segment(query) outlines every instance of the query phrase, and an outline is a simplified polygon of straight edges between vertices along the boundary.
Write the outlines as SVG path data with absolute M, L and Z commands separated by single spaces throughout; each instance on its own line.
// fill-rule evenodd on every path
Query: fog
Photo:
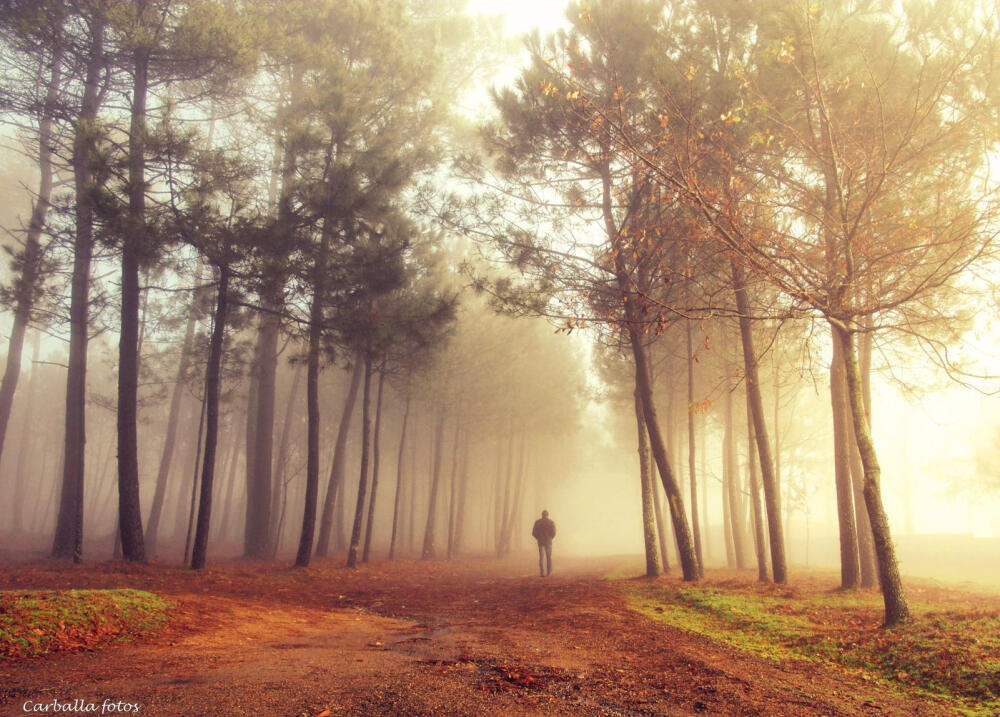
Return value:
M 900 574 L 1000 587 L 1000 434 L 996 184 L 988 163 L 996 148 L 988 106 L 920 107 L 917 139 L 893 134 L 915 109 L 891 92 L 878 111 L 835 34 L 868 31 L 845 3 L 818 15 L 820 40 L 792 52 L 780 40 L 802 20 L 790 6 L 770 17 L 725 17 L 738 74 L 718 65 L 703 29 L 717 9 L 668 3 L 479 2 L 324 3 L 294 11 L 248 2 L 247 21 L 214 14 L 218 67 L 206 68 L 186 3 L 161 3 L 171 27 L 149 51 L 145 109 L 134 101 L 139 73 L 126 52 L 145 19 L 99 18 L 97 10 L 28 18 L 19 3 L 3 12 L 5 160 L 0 178 L 0 221 L 6 233 L 2 299 L 7 352 L 0 459 L 0 552 L 8 559 L 148 560 L 194 566 L 242 558 L 308 565 L 314 557 L 355 564 L 399 558 L 530 559 L 533 521 L 546 509 L 557 525 L 556 556 L 647 555 L 688 578 L 695 542 L 702 566 L 768 571 L 855 570 L 897 560 Z M 957 98 L 995 91 L 984 69 L 997 50 L 977 43 L 966 76 L 935 74 L 936 55 L 901 31 L 885 41 L 909 60 L 900 84 L 919 82 L 918 63 Z M 839 133 L 829 148 L 802 139 L 820 110 L 794 104 L 825 93 Z M 949 50 L 957 54 L 978 15 L 956 17 Z M 823 78 L 787 72 L 808 51 Z M 885 531 L 896 555 L 874 554 L 872 531 Z M 105 46 L 88 51 L 82 40 L 100 20 Z M 919 7 L 896 18 L 930 34 Z M 877 46 L 871 73 L 895 73 Z M 271 21 L 288 30 L 280 39 L 259 30 Z

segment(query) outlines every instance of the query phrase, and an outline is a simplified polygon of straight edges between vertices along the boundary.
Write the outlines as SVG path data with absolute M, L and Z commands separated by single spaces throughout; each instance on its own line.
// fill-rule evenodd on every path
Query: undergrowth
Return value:
M 650 618 L 727 643 L 735 648 L 774 660 L 805 660 L 837 665 L 859 674 L 860 678 L 948 699 L 958 709 L 971 714 L 1000 714 L 1000 613 L 969 608 L 960 610 L 927 604 L 911 605 L 913 620 L 891 629 L 881 628 L 881 598 L 876 594 L 833 591 L 814 595 L 801 595 L 791 588 L 744 586 L 686 586 L 656 584 L 627 587 L 630 606 Z
M 112 642 L 129 640 L 154 633 L 166 624 L 171 604 L 152 593 L 130 589 L 106 590 L 24 590 L 0 591 L 0 659 L 40 656 L 54 652 L 95 648 Z

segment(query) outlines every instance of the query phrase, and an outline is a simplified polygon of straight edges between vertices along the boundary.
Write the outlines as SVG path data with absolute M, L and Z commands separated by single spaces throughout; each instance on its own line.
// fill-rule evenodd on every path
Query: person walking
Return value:
M 552 568 L 552 560 L 551 556 L 552 546 L 552 542 L 556 534 L 556 529 L 555 524 L 548 516 L 549 514 L 547 510 L 543 510 L 541 518 L 535 521 L 532 531 L 532 535 L 538 543 L 540 577 L 550 576 Z

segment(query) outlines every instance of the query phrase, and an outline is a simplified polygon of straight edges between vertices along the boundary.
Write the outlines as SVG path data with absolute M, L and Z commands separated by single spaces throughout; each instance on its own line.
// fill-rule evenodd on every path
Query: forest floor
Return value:
M 352 572 L 331 561 L 305 570 L 244 563 L 220 564 L 200 573 L 158 565 L 33 563 L 1 566 L 0 590 L 140 588 L 172 602 L 168 624 L 153 635 L 99 649 L 0 661 L 0 713 L 22 715 L 24 705 L 78 700 L 95 704 L 99 715 L 105 699 L 137 704 L 142 715 L 451 715 L 581 714 L 586 715 L 696 714 L 761 715 L 952 715 L 961 704 L 822 659 L 801 659 L 787 650 L 767 652 L 713 634 L 706 626 L 678 617 L 698 601 L 675 576 L 652 581 L 619 577 L 631 570 L 620 560 L 561 561 L 552 577 L 540 579 L 527 555 L 520 561 L 380 562 Z M 709 595 L 745 593 L 751 599 L 820 600 L 811 610 L 823 614 L 823 597 L 835 594 L 830 578 L 802 578 L 789 587 L 755 588 L 752 573 L 709 572 Z M 920 599 L 943 610 L 975 601 L 979 615 L 1000 616 L 1000 598 L 925 586 L 916 588 Z M 871 594 L 850 615 L 851 629 L 885 642 Z M 733 635 L 756 631 L 752 623 L 740 619 L 723 625 Z

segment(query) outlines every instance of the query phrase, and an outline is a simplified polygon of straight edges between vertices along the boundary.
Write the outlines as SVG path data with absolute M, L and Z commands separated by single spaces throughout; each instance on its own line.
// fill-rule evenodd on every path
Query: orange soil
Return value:
M 141 644 L 119 644 L 103 650 L 0 663 L 0 712 L 21 715 L 24 702 L 82 699 L 99 703 L 105 698 L 137 702 L 145 715 L 211 715 L 428 714 L 510 715 L 527 714 L 637 715 L 654 714 L 799 715 L 948 714 L 943 706 L 900 696 L 836 670 L 800 662 L 780 664 L 741 653 L 703 637 L 655 623 L 627 609 L 620 583 L 599 578 L 614 565 L 606 561 L 576 562 L 549 578 L 540 580 L 529 561 L 502 564 L 467 560 L 450 562 L 384 561 L 353 572 L 328 562 L 306 570 L 238 563 L 214 567 L 200 573 L 154 565 L 39 563 L 0 570 L 0 588 L 134 587 L 154 591 L 177 604 L 168 629 Z

